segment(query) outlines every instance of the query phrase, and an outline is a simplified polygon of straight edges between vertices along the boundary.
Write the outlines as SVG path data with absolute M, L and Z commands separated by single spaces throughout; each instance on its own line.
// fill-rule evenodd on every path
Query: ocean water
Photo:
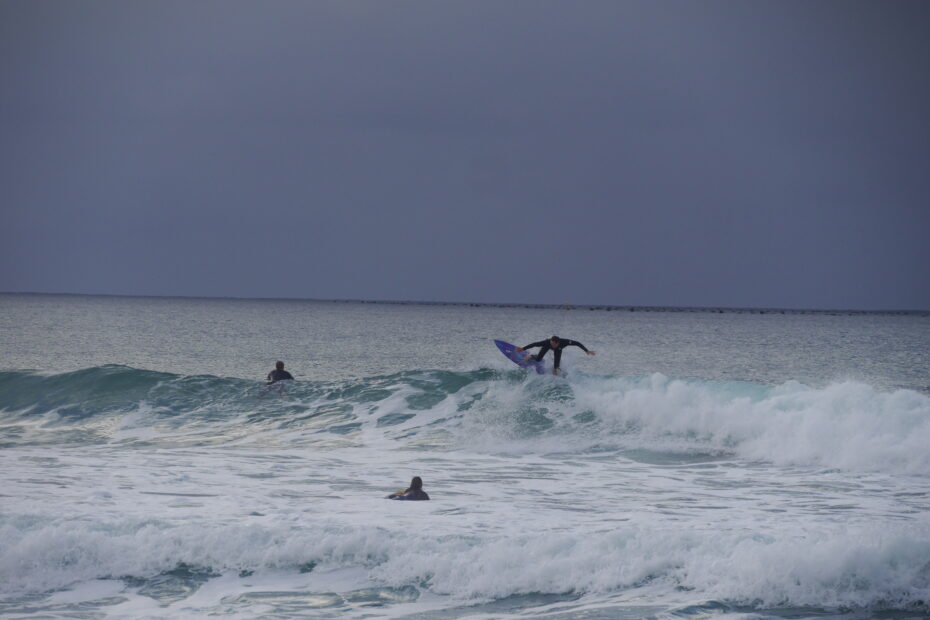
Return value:
M 930 618 L 930 314 L 691 312 L 252 300 L 125 298 L 6 294 L 0 305 L 0 616 L 15 618 L 535 618 Z M 563 377 L 529 375 L 499 355 L 493 338 L 524 344 L 554 333 L 581 341 L 598 355 L 566 349 Z M 383 497 L 407 485 L 414 474 L 423 478 L 430 502 L 393 502 Z M 261 380 L 280 358 L 298 381 L 270 390 Z

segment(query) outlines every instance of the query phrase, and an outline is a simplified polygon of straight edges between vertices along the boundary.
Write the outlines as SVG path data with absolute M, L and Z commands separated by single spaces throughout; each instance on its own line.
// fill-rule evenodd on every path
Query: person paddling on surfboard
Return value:
M 521 353 L 526 349 L 540 347 L 540 351 L 534 356 L 530 355 L 531 357 L 535 357 L 536 361 L 542 361 L 543 358 L 550 349 L 554 351 L 554 362 L 552 374 L 558 374 L 562 351 L 566 346 L 577 346 L 583 350 L 588 355 L 595 355 L 595 351 L 588 350 L 584 345 L 577 341 L 567 339 L 563 339 L 557 336 L 552 336 L 550 339 L 536 342 L 522 347 L 518 347 L 514 350 Z
M 275 370 L 271 371 L 267 376 L 267 380 L 269 384 L 284 380 L 294 380 L 293 376 L 288 372 L 284 370 L 284 363 L 281 361 L 277 361 L 275 365 Z
M 430 500 L 429 496 L 422 488 L 423 483 L 421 478 L 418 476 L 414 476 L 411 481 L 410 487 L 402 491 L 398 491 L 387 496 L 388 499 L 399 500 L 415 501 Z

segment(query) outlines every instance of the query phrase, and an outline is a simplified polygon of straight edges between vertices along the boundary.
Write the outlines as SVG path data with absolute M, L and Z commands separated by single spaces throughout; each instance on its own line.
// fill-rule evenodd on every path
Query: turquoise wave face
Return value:
M 562 379 L 530 376 L 522 370 L 505 371 L 485 369 L 461 372 L 435 370 L 409 371 L 338 382 L 293 381 L 268 385 L 251 381 L 210 376 L 186 376 L 113 365 L 54 375 L 45 375 L 28 371 L 0 372 L 0 419 L 7 445 L 47 443 L 168 442 L 220 443 L 239 440 L 246 430 L 254 441 L 327 444 L 355 441 L 366 429 L 391 440 L 451 443 L 458 436 L 527 440 L 553 432 L 564 434 L 584 427 L 597 418 L 593 411 L 578 412 L 573 388 Z
M 206 435 L 213 433 L 210 443 L 236 440 L 245 426 L 251 434 L 274 433 L 311 430 L 344 437 L 373 421 L 377 428 L 393 427 L 432 409 L 466 387 L 499 380 L 520 382 L 521 372 L 501 373 L 488 369 L 461 373 L 445 371 L 405 372 L 342 382 L 284 382 L 273 385 L 207 375 L 185 376 L 109 364 L 68 373 L 49 375 L 28 371 L 0 371 L 0 421 L 6 444 L 132 442 L 132 429 L 146 428 L 143 441 L 183 441 L 188 433 L 196 442 L 206 441 Z M 470 403 L 462 403 L 460 410 L 469 409 Z
M 310 446 L 321 449 L 388 441 L 397 446 L 428 450 L 464 447 L 478 452 L 562 452 L 621 451 L 635 459 L 656 460 L 726 455 L 749 460 L 798 465 L 918 473 L 930 468 L 930 397 L 913 391 L 882 392 L 864 384 L 849 382 L 814 388 L 793 382 L 774 387 L 748 383 L 670 379 L 659 374 L 646 377 L 610 377 L 575 374 L 567 379 L 529 374 L 521 370 L 409 371 L 336 382 L 285 381 L 274 385 L 206 375 L 186 376 L 118 366 L 103 366 L 53 376 L 26 371 L 0 372 L 0 428 L 3 445 L 112 443 L 128 444 L 205 445 L 247 441 L 260 445 Z

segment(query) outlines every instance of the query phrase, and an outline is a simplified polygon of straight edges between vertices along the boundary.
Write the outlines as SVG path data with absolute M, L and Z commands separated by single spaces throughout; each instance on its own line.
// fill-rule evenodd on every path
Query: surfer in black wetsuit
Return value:
M 394 493 L 386 497 L 389 499 L 398 500 L 418 501 L 430 499 L 427 493 L 422 490 L 422 479 L 418 476 L 414 476 L 411 481 L 410 487 L 401 492 Z
M 583 350 L 588 355 L 595 355 L 595 351 L 588 350 L 584 345 L 577 341 L 567 339 L 563 339 L 557 336 L 552 336 L 550 339 L 533 343 L 525 346 L 516 348 L 515 351 L 522 352 L 526 349 L 540 347 L 540 351 L 534 356 L 537 361 L 541 361 L 546 354 L 551 349 L 554 353 L 554 364 L 552 374 L 558 374 L 562 351 L 566 346 L 577 346 Z
M 275 370 L 271 371 L 267 376 L 267 380 L 270 385 L 278 381 L 287 380 L 294 380 L 293 376 L 288 372 L 284 370 L 284 363 L 281 361 L 277 361 L 275 365 Z

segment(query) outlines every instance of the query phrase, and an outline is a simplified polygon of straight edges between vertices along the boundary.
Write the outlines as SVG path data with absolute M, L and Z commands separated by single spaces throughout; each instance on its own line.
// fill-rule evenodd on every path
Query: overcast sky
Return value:
M 0 0 L 0 291 L 206 296 L 386 299 L 638 305 L 888 309 L 930 309 L 930 3 L 922 1 L 474 1 L 97 1 Z

